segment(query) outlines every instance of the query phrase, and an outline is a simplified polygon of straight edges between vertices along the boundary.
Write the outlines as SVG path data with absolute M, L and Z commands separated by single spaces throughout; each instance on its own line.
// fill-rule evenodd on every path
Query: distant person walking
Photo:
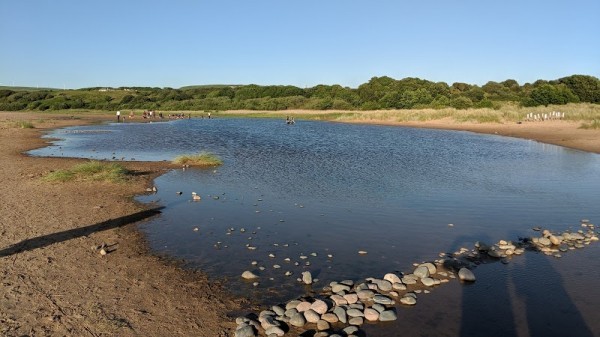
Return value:
M 120 118 L 121 114 L 120 111 L 117 111 L 116 113 L 117 119 L 118 124 L 120 122 Z

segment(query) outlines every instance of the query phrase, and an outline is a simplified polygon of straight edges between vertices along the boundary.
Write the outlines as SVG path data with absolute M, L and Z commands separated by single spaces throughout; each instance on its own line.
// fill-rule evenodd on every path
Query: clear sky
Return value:
M 128 86 L 177 87 L 200 84 L 281 84 L 308 87 L 320 84 L 338 84 L 355 87 L 374 76 L 417 77 L 433 81 L 462 82 L 481 85 L 490 80 L 499 81 L 511 78 L 522 84 L 540 79 L 554 79 L 574 74 L 600 76 L 600 0 L 439 0 L 406 1 L 324 0 L 221 0 L 217 1 L 189 0 L 0 0 L 0 85 L 79 88 L 97 86 Z

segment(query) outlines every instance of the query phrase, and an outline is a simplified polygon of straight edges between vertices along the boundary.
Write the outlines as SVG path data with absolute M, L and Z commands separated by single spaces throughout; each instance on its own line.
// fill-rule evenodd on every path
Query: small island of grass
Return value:
M 175 158 L 172 162 L 173 164 L 186 165 L 200 167 L 206 167 L 217 166 L 222 165 L 222 160 L 217 156 L 211 153 L 203 152 L 197 154 L 191 154 L 181 155 Z
M 123 166 L 117 163 L 106 163 L 98 161 L 90 161 L 85 163 L 79 164 L 70 169 L 53 171 L 44 176 L 44 180 L 52 182 L 64 182 L 76 180 L 77 181 L 94 181 L 121 182 L 125 181 L 130 172 Z

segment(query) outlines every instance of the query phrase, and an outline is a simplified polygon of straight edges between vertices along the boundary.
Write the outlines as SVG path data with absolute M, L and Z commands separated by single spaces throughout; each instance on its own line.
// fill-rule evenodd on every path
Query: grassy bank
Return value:
M 44 180 L 50 182 L 84 181 L 103 181 L 115 183 L 120 182 L 124 182 L 131 173 L 121 165 L 117 163 L 107 163 L 96 161 L 91 161 L 86 163 L 78 164 L 70 169 L 53 171 L 44 176 Z
M 198 154 L 191 154 L 181 155 L 175 158 L 172 162 L 174 164 L 183 165 L 187 165 L 199 167 L 209 167 L 222 165 L 222 161 L 220 158 L 213 154 L 205 152 L 202 152 Z
M 450 119 L 458 123 L 511 123 L 524 120 L 529 113 L 538 114 L 547 114 L 556 111 L 565 113 L 565 120 L 572 121 L 577 121 L 588 124 L 600 119 L 600 105 L 584 103 L 551 106 L 545 107 L 524 107 L 511 103 L 506 103 L 499 109 L 482 108 L 476 109 L 457 109 L 453 108 L 433 109 L 387 110 L 361 111 L 343 111 L 331 110 L 325 111 L 303 110 L 269 111 L 232 111 L 212 112 L 212 116 L 217 117 L 271 118 L 284 118 L 291 115 L 296 119 L 359 122 L 405 123 L 410 122 L 425 122 L 446 119 Z M 193 116 L 203 113 L 192 112 Z
M 316 120 L 364 123 L 401 123 L 424 122 L 448 119 L 457 123 L 512 123 L 524 120 L 529 113 L 538 114 L 547 114 L 556 111 L 565 113 L 565 120 L 570 121 L 581 122 L 583 127 L 594 128 L 594 121 L 600 120 L 600 105 L 587 103 L 574 103 L 563 105 L 556 105 L 532 107 L 524 107 L 512 102 L 505 102 L 497 109 L 486 108 L 458 109 L 453 108 L 433 109 L 374 110 L 368 111 L 333 110 L 285 110 L 271 111 L 237 110 L 224 111 L 210 110 L 212 118 L 267 118 L 284 119 L 288 116 L 292 116 L 297 120 Z M 116 111 L 90 110 L 78 109 L 41 112 L 32 112 L 39 115 L 54 114 L 68 115 L 75 119 L 87 116 L 101 116 L 110 120 L 115 116 Z M 191 111 L 163 111 L 163 114 L 178 113 L 190 114 L 192 118 L 208 117 L 209 111 Z M 136 119 L 126 121 L 139 122 L 148 121 L 141 118 L 142 110 L 121 109 L 121 115 L 125 117 L 133 110 Z M 162 110 L 158 109 L 157 113 Z

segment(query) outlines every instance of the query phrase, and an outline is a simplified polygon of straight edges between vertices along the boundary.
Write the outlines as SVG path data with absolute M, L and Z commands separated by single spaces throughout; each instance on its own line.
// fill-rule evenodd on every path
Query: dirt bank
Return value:
M 90 182 L 48 183 L 41 180 L 42 175 L 51 170 L 70 167 L 82 161 L 76 159 L 38 158 L 26 157 L 22 152 L 46 144 L 40 138 L 41 130 L 91 122 L 85 118 L 75 120 L 59 116 L 19 113 L 0 113 L 0 209 L 0 336 L 226 336 L 234 325 L 226 313 L 238 306 L 219 285 L 209 282 L 203 273 L 189 273 L 149 253 L 143 237 L 136 229 L 136 223 L 158 214 L 159 210 L 135 203 L 131 197 L 144 191 L 154 176 L 165 170 L 164 163 L 126 163 L 127 167 L 137 173 L 132 182 L 121 184 Z M 106 243 L 112 252 L 103 257 L 91 247 Z M 34 129 L 15 127 L 15 120 L 33 122 Z

